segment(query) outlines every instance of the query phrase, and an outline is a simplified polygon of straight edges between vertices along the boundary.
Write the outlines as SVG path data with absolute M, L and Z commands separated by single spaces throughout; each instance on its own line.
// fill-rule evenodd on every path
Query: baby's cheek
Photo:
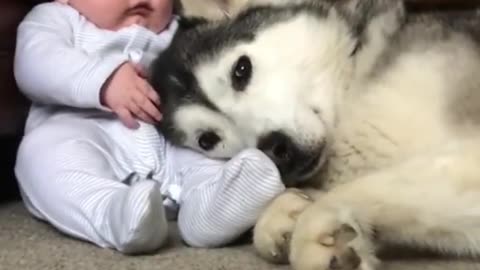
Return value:
M 166 29 L 173 17 L 173 1 L 169 0 L 156 0 L 151 4 L 154 8 L 154 12 L 150 15 L 148 19 L 148 23 L 147 27 L 151 30 L 158 33 Z
M 159 33 L 163 31 L 167 28 L 169 24 L 172 20 L 173 17 L 170 13 L 170 16 L 162 17 L 157 17 L 151 18 L 148 24 L 147 28 L 148 28 L 154 32 L 157 33 Z

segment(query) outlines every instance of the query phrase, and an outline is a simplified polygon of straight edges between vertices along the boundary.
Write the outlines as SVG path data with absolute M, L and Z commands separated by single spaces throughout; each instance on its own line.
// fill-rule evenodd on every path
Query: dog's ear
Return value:
M 402 26 L 406 19 L 406 14 L 404 2 L 401 0 L 338 0 L 334 2 L 335 9 L 339 14 L 346 19 L 351 28 L 352 34 L 359 40 L 355 50 L 351 53 L 354 54 L 360 49 L 369 43 L 381 40 L 386 40 L 398 30 Z

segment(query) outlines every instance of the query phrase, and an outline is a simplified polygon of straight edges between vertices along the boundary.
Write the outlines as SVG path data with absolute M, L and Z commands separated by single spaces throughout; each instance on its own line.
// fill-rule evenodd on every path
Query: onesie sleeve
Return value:
M 36 6 L 24 19 L 18 27 L 15 59 L 14 64 L 14 75 L 21 92 L 34 102 L 38 103 L 69 106 L 80 108 L 103 108 L 100 102 L 100 91 L 103 85 L 113 72 L 122 64 L 128 60 L 127 56 L 117 53 L 98 55 L 88 55 L 83 51 L 74 47 L 74 32 L 75 24 L 80 20 L 78 13 L 74 13 L 70 8 L 58 3 L 47 3 Z
M 242 152 L 228 162 L 213 161 L 206 158 L 204 161 L 193 164 L 183 174 L 184 185 L 180 198 L 180 208 L 178 216 L 178 226 L 183 239 L 189 246 L 211 248 L 223 246 L 230 243 L 254 226 L 261 213 L 274 198 L 285 190 L 278 171 L 272 161 L 260 151 L 255 149 L 250 149 Z

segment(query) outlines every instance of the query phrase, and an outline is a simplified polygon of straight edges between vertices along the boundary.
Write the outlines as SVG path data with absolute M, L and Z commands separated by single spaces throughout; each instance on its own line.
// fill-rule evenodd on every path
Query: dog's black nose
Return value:
M 275 131 L 263 136 L 259 141 L 257 147 L 265 153 L 275 163 L 283 177 L 286 178 L 296 177 L 301 180 L 302 176 L 311 174 L 318 166 L 323 152 L 324 144 L 305 146 L 297 144 L 286 134 L 280 131 Z
M 294 152 L 294 145 L 291 139 L 282 132 L 275 131 L 264 136 L 259 140 L 258 144 L 258 148 L 264 152 L 273 160 L 276 165 L 284 165 L 289 162 L 293 158 Z

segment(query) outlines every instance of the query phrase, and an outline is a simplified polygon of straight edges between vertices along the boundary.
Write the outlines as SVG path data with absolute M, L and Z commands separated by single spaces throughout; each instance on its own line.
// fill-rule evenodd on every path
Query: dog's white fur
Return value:
M 397 244 L 417 248 L 427 248 L 446 253 L 459 255 L 480 254 L 480 128 L 478 124 L 480 109 L 480 57 L 477 45 L 463 36 L 455 34 L 445 41 L 417 45 L 398 56 L 385 72 L 373 74 L 376 59 L 385 50 L 388 35 L 400 27 L 394 15 L 388 12 L 372 20 L 368 28 L 369 43 L 353 60 L 349 56 L 356 43 L 347 32 L 347 26 L 333 10 L 324 21 L 303 15 L 266 29 L 251 43 L 239 45 L 222 53 L 214 62 L 205 62 L 195 71 L 206 94 L 243 129 L 252 129 L 251 125 L 242 126 L 243 121 L 257 123 L 258 130 L 248 130 L 243 137 L 256 136 L 265 128 L 288 127 L 293 137 L 301 144 L 315 143 L 327 137 L 330 153 L 326 167 L 316 179 L 319 188 L 328 192 L 290 190 L 277 198 L 263 214 L 255 228 L 254 244 L 260 254 L 268 260 L 279 262 L 288 259 L 296 270 L 328 270 L 334 264 L 345 270 L 352 269 L 368 270 L 376 269 L 379 262 L 375 254 L 377 243 Z M 254 60 L 255 74 L 247 92 L 240 99 L 223 80 L 235 60 L 246 52 Z M 378 234 L 374 241 L 374 228 Z M 289 65 L 282 65 L 286 58 Z M 275 55 L 269 52 L 275 47 Z
M 215 61 L 202 63 L 194 71 L 204 92 L 209 99 L 214 101 L 221 111 L 235 121 L 236 133 L 231 136 L 223 136 L 223 143 L 229 147 L 221 148 L 222 152 L 234 145 L 233 141 L 242 138 L 244 144 L 240 147 L 252 147 L 256 145 L 256 140 L 264 131 L 281 129 L 290 135 L 300 145 L 317 145 L 323 140 L 327 133 L 327 129 L 333 128 L 334 116 L 334 104 L 330 102 L 339 98 L 335 96 L 335 89 L 344 88 L 344 83 L 341 79 L 344 71 L 342 61 L 336 61 L 329 56 L 337 50 L 353 50 L 353 45 L 348 40 L 336 35 L 339 26 L 319 21 L 309 16 L 301 16 L 291 21 L 269 28 L 259 35 L 255 43 L 241 44 L 232 49 L 220 54 Z M 224 79 L 229 77 L 230 68 L 242 54 L 248 55 L 252 59 L 255 70 L 247 91 L 243 93 L 239 93 L 232 89 L 228 80 Z M 325 47 L 316 51 L 311 50 L 311 36 L 331 37 L 323 41 Z M 322 94 L 317 96 L 307 92 L 298 91 L 298 89 L 318 89 L 322 87 Z M 275 54 L 271 54 L 271 48 L 282 46 Z M 294 43 L 285 43 L 283 37 L 297 41 Z M 210 121 L 210 125 L 219 125 L 224 123 L 217 121 Z M 184 125 L 185 130 L 194 129 L 194 125 Z M 311 65 L 311 61 L 321 60 L 320 65 Z M 219 131 L 232 130 L 229 126 L 223 126 Z M 322 72 L 327 73 L 328 77 L 316 76 Z M 301 71 L 292 76 L 292 68 Z M 284 64 L 285 59 L 289 59 L 288 66 Z M 315 110 L 321 112 L 322 118 L 317 114 Z M 289 33 L 288 38 L 282 33 Z M 308 54 L 298 53 L 308 51 Z M 318 79 L 312 81 L 313 76 Z M 277 78 L 289 78 L 280 80 Z M 262 75 L 267 73 L 268 77 Z
M 349 64 L 343 58 L 341 46 L 332 46 L 324 41 L 335 40 L 339 45 L 337 36 L 311 33 L 309 44 L 323 44 L 318 48 L 303 51 L 312 52 L 327 51 L 318 58 L 311 54 L 312 62 L 345 64 L 337 69 L 345 72 L 314 71 L 320 77 L 334 81 L 321 83 L 311 91 L 310 99 L 317 105 L 322 100 L 336 105 L 335 113 L 339 120 L 332 134 L 333 141 L 331 148 L 334 154 L 329 158 L 328 171 L 318 177 L 322 189 L 330 190 L 311 204 L 300 196 L 293 196 L 288 192 L 272 203 L 256 226 L 255 243 L 257 250 L 266 258 L 273 261 L 285 260 L 285 249 L 290 249 L 289 258 L 296 270 L 328 270 L 334 256 L 343 265 L 342 269 L 349 269 L 349 248 L 353 248 L 362 261 L 358 269 L 364 270 L 377 269 L 378 261 L 375 256 L 375 246 L 372 229 L 378 230 L 381 242 L 419 248 L 425 248 L 456 255 L 480 255 L 480 134 L 478 126 L 470 122 L 480 104 L 480 99 L 474 92 L 479 86 L 480 55 L 471 41 L 460 36 L 404 54 L 382 76 L 371 79 L 368 75 L 372 62 L 385 44 L 379 40 L 361 56 L 352 78 Z M 472 100 L 457 103 L 459 111 L 466 110 L 460 119 L 446 119 L 451 108 L 454 91 L 473 92 L 463 98 Z M 356 236 L 350 243 L 335 239 L 335 233 L 344 224 L 355 228 Z M 341 87 L 334 87 L 340 99 L 335 100 L 326 86 L 342 82 L 350 82 L 349 93 L 341 93 Z M 373 27 L 371 31 L 387 31 L 393 26 L 386 16 Z M 293 77 L 304 77 L 310 70 L 300 69 Z M 306 209 L 295 224 L 297 212 Z M 282 203 L 282 197 L 290 197 L 287 203 Z M 292 232 L 290 248 L 286 247 Z M 295 27 L 308 29 L 310 25 Z

